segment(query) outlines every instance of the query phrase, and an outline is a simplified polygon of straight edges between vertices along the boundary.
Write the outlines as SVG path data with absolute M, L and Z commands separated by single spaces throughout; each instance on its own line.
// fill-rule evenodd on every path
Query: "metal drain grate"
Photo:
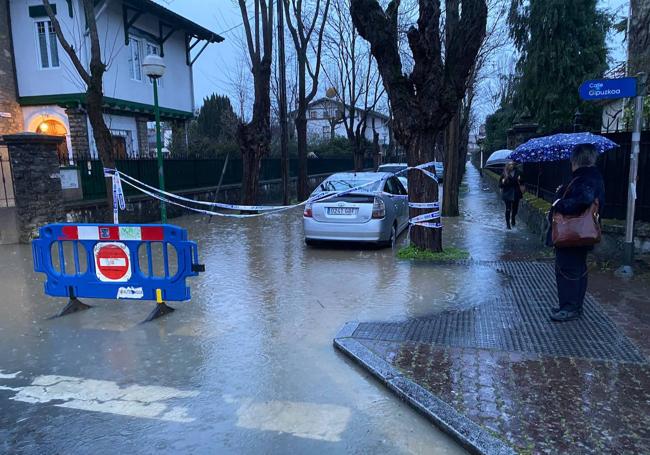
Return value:
M 546 263 L 514 262 L 472 263 L 471 267 L 489 267 L 504 273 L 510 277 L 501 294 L 475 303 L 472 307 L 446 311 L 432 317 L 415 319 L 398 323 L 360 323 L 353 335 L 354 338 L 389 341 L 412 341 L 452 347 L 480 348 L 551 355 L 634 362 L 646 362 L 645 358 L 605 313 L 592 296 L 586 295 L 584 315 L 580 320 L 559 324 L 550 322 L 548 318 L 551 309 L 556 303 L 554 265 Z

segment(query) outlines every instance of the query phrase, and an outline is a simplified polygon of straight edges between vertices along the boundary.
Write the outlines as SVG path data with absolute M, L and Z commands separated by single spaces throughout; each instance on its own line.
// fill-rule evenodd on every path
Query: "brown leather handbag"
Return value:
M 601 231 L 599 219 L 599 200 L 595 199 L 591 206 L 581 214 L 577 215 L 566 215 L 553 211 L 552 222 L 552 241 L 554 246 L 558 248 L 564 248 L 588 246 L 592 246 L 600 242 L 601 238 Z M 567 195 L 569 189 L 575 180 L 575 178 L 567 187 L 564 193 L 563 198 Z

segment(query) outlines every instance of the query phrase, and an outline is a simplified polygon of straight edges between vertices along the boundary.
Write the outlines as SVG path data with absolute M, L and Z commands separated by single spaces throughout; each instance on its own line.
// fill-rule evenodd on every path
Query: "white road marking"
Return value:
M 351 415 L 351 410 L 347 407 L 337 405 L 301 402 L 278 401 L 255 402 L 251 399 L 243 399 L 237 412 L 238 420 L 237 425 L 243 428 L 286 433 L 298 437 L 326 441 L 337 442 L 341 440 L 341 435 L 345 430 Z M 226 397 L 226 401 L 237 401 Z
M 165 403 L 165 400 L 196 397 L 199 393 L 195 391 L 185 391 L 169 387 L 133 385 L 121 387 L 115 382 L 74 377 L 51 375 L 37 376 L 29 386 L 9 388 L 1 385 L 0 389 L 18 392 L 9 399 L 17 401 L 36 404 L 48 403 L 52 401 L 64 401 L 54 405 L 59 407 L 114 414 L 134 417 L 155 419 L 176 422 L 190 422 L 196 419 L 187 416 L 187 408 L 182 406 L 175 406 Z
M 0 370 L 0 379 L 13 379 L 17 377 L 21 372 L 22 371 L 18 371 L 14 373 L 3 373 L 3 370 Z

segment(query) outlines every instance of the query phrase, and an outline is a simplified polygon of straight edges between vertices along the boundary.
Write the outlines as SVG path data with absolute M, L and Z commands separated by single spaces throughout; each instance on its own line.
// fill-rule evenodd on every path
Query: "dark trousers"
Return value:
M 586 260 L 589 249 L 584 247 L 579 247 L 575 248 L 555 248 L 556 258 L 555 268 L 559 305 L 562 310 L 575 311 L 582 308 L 587 287 L 588 275 Z
M 515 220 L 518 212 L 519 203 L 520 199 L 516 198 L 513 200 L 504 200 L 506 206 L 506 210 L 505 215 L 507 223 L 509 224 L 511 220 Z

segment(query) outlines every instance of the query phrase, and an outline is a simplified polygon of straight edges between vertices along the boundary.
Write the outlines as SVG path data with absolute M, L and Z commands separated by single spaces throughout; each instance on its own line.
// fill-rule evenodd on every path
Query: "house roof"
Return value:
M 176 26 L 201 40 L 205 40 L 211 43 L 216 43 L 224 41 L 223 37 L 196 23 L 168 9 L 152 0 L 123 0 L 123 4 L 138 11 L 152 14 Z
M 326 102 L 335 104 L 341 106 L 345 105 L 343 103 L 337 100 L 323 97 L 309 103 L 308 107 L 312 107 Z M 386 115 L 374 110 L 370 110 L 369 114 L 382 119 L 386 121 L 390 120 L 389 116 Z M 357 112 L 362 112 L 363 110 L 362 108 L 356 107 Z M 346 109 L 348 109 L 352 106 L 345 104 Z M 296 110 L 289 112 L 290 115 L 295 113 Z

